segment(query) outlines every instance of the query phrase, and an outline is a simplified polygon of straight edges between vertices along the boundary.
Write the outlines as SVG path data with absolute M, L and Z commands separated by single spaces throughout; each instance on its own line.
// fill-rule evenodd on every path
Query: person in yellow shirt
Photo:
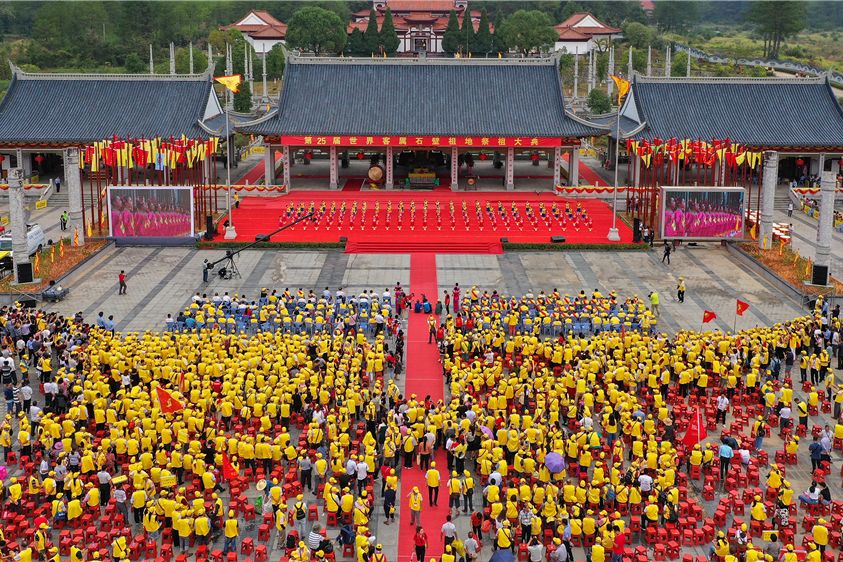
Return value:
M 421 523 L 421 514 L 423 499 L 422 495 L 418 487 L 416 485 L 408 495 L 410 512 L 410 524 L 415 525 Z
M 228 517 L 224 523 L 224 536 L 225 538 L 223 552 L 225 556 L 229 552 L 236 552 L 236 545 L 239 534 L 239 524 L 234 511 L 230 510 L 228 513 Z
M 440 483 L 440 474 L 436 467 L 436 462 L 432 461 L 430 465 L 430 469 L 427 470 L 425 477 L 428 489 L 429 506 L 438 506 L 438 499 Z

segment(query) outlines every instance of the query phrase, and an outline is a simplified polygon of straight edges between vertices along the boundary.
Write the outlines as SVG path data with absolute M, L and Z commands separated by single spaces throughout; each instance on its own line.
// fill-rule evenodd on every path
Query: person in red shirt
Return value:
M 621 532 L 618 526 L 613 526 L 613 530 L 615 534 L 612 550 L 612 562 L 623 562 L 623 558 L 625 546 L 625 534 Z
M 119 285 L 118 294 L 121 295 L 125 295 L 127 286 L 126 283 L 126 275 L 124 270 L 121 270 L 118 276 Z
M 421 526 L 417 526 L 414 537 L 415 555 L 417 562 L 425 562 L 425 554 L 428 543 L 428 538 L 424 530 Z
M 444 291 L 444 304 L 446 312 L 446 314 L 450 315 L 450 309 L 451 297 L 448 291 Z

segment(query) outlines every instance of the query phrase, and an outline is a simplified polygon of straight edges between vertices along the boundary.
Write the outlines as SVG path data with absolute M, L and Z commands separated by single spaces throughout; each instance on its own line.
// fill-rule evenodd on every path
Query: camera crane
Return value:
M 225 262 L 225 265 L 219 269 L 218 274 L 220 278 L 225 279 L 242 278 L 235 262 L 235 257 L 243 251 L 251 248 L 262 242 L 268 242 L 272 236 L 292 227 L 301 222 L 307 220 L 316 221 L 315 212 L 311 212 L 290 222 L 267 234 L 259 234 L 255 236 L 255 241 L 235 250 L 227 250 L 224 257 L 212 262 L 205 260 L 203 270 L 203 281 L 207 283 L 209 279 L 209 273 L 219 264 Z

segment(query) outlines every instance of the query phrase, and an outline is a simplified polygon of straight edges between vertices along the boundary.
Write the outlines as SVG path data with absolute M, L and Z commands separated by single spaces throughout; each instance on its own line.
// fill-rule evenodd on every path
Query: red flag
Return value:
M 702 322 L 703 324 L 708 323 L 712 321 L 717 318 L 717 316 L 714 312 L 706 310 L 704 310 L 703 318 Z
M 163 413 L 174 413 L 183 410 L 184 408 L 183 404 L 172 395 L 169 391 L 165 390 L 159 386 L 156 390 L 160 405 Z
M 222 475 L 225 480 L 231 480 L 235 479 L 239 476 L 238 472 L 234 467 L 231 462 L 226 452 L 223 450 L 222 457 Z
M 697 407 L 692 415 L 687 431 L 682 441 L 689 449 L 706 438 L 707 434 L 702 418 L 700 409 Z
M 737 299 L 736 306 L 736 314 L 739 316 L 743 316 L 743 313 L 750 307 L 749 303 L 742 301 L 739 299 Z

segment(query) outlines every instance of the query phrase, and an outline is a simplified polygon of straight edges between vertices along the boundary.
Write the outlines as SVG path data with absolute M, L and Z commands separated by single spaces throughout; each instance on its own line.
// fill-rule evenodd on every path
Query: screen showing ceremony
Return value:
M 179 237 L 193 235 L 192 196 L 192 187 L 119 187 L 111 186 L 109 190 L 110 235 L 114 237 Z
M 745 194 L 743 188 L 689 187 L 665 187 L 662 191 L 662 237 L 670 239 L 738 239 L 743 237 Z

